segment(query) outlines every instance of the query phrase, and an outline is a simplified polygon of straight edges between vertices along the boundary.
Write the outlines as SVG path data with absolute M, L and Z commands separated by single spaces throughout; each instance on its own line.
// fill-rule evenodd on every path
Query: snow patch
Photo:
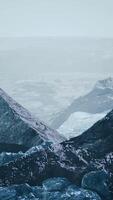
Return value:
M 103 118 L 104 116 L 105 118 L 106 113 L 92 114 L 84 112 L 76 112 L 72 114 L 71 114 L 67 121 L 64 122 L 58 130 L 61 134 L 65 135 L 65 136 L 67 139 L 77 136 L 81 134 L 88 129 L 99 120 Z

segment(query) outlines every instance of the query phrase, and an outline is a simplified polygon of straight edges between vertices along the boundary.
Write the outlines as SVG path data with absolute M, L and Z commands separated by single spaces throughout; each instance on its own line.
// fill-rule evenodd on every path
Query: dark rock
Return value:
M 77 137 L 53 146 L 53 145 L 44 146 L 42 145 L 32 149 L 26 153 L 25 153 L 23 157 L 16 160 L 4 166 L 0 167 L 0 185 L 9 185 L 14 184 L 29 183 L 30 185 L 34 185 L 41 184 L 43 180 L 54 177 L 65 177 L 75 184 L 80 186 L 83 176 L 87 173 L 94 171 L 105 169 L 110 176 L 109 185 L 109 190 L 113 192 L 113 143 L 113 110 L 103 119 L 98 122 L 91 128 L 87 131 L 81 135 Z
M 38 186 L 34 186 L 33 188 L 32 186 L 32 192 L 36 198 L 43 199 L 44 188 L 43 190 L 43 188 Z
M 98 193 L 102 198 L 107 200 L 111 200 L 111 195 L 109 189 L 109 184 L 108 186 L 109 181 L 109 177 L 107 173 L 104 171 L 94 171 L 92 172 L 91 172 L 85 175 L 82 180 L 82 187 L 86 189 L 89 189 Z
M 20 185 L 16 185 L 11 187 L 15 189 L 13 190 L 17 190 L 16 191 L 17 196 L 21 196 L 30 194 L 31 192 L 32 194 L 32 187 L 31 187 L 27 184 L 22 184 Z
M 1 188 L 0 191 L 0 200 L 44 200 L 48 199 L 49 200 L 60 200 L 58 199 L 65 200 L 76 200 L 74 199 L 81 200 L 86 200 L 84 199 L 91 200 L 101 200 L 101 198 L 94 192 L 92 192 L 88 190 L 82 189 L 74 185 L 69 185 L 69 181 L 64 178 L 62 178 L 58 177 L 56 181 L 55 179 L 57 178 L 53 178 L 53 185 L 55 182 L 55 186 L 57 183 L 57 187 L 53 188 L 52 181 L 52 179 L 48 180 L 45 181 L 45 185 L 43 185 L 43 187 L 34 186 L 36 187 L 30 187 L 30 186 L 26 184 L 22 185 L 16 185 L 6 188 Z M 50 188 L 49 185 L 49 180 L 50 182 Z M 3 198 L 3 199 L 1 198 L 2 196 Z M 58 182 L 59 179 L 59 184 Z M 58 191 L 57 189 L 58 187 Z
M 50 187 L 46 187 L 44 185 L 44 190 L 40 196 L 40 194 L 35 197 L 39 198 L 41 200 L 46 199 L 51 200 L 55 200 L 53 199 L 57 200 L 61 199 L 62 200 L 76 200 L 74 199 L 81 200 L 86 200 L 84 199 L 91 200 L 101 200 L 101 199 L 98 194 L 94 193 L 96 192 L 90 192 L 92 191 L 82 189 L 74 185 L 71 185 L 67 187 L 67 185 L 64 186 L 66 187 L 62 187 L 62 191 L 61 188 L 60 189 L 58 185 L 58 191 L 55 187 L 54 189 L 53 186 L 51 183 L 52 183 L 52 179 L 50 179 L 50 183 Z M 49 186 L 49 180 L 46 181 L 47 185 L 48 186 Z M 59 183 L 61 183 L 61 179 L 59 176 Z M 65 184 L 66 182 L 67 181 L 69 184 L 69 182 L 70 181 L 66 180 L 65 179 Z M 54 184 L 56 178 L 54 178 L 53 181 Z M 58 178 L 56 182 L 58 183 Z
M 0 200 L 16 200 L 16 191 L 14 189 L 4 188 L 0 188 Z
M 46 179 L 43 183 L 43 188 L 46 190 L 51 192 L 52 191 L 62 191 L 71 184 L 66 178 L 58 177 L 56 178 L 51 178 L 47 180 Z
M 58 113 L 56 117 L 52 123 L 51 126 L 52 127 L 56 129 L 57 129 L 69 118 L 72 113 L 77 112 L 85 112 L 94 114 L 108 111 L 113 109 L 113 78 L 107 78 L 109 79 L 102 80 L 97 82 L 92 91 L 91 91 L 86 95 L 78 98 L 73 101 L 69 107 L 64 110 L 60 113 Z
M 12 144 L 0 143 L 0 153 L 5 152 L 7 152 L 12 153 L 10 152 L 15 153 L 13 152 L 17 153 L 21 151 L 24 153 L 25 152 L 28 150 L 28 147 L 26 147 L 23 145 L 14 144 L 10 143 Z
M 68 187 L 66 191 L 66 194 L 70 200 L 76 200 L 74 199 L 81 200 L 86 200 L 84 199 L 91 200 L 101 200 L 100 196 L 96 193 L 89 190 L 84 190 L 86 189 L 79 188 L 74 185 L 72 185 Z
M 61 199 L 62 200 L 67 200 L 63 198 L 62 197 L 62 193 L 57 191 L 56 192 L 52 192 L 44 191 L 42 195 L 42 200 L 47 200 L 45 199 L 50 200 L 57 200 Z M 40 200 L 41 200 L 41 199 L 40 198 Z
M 12 153 L 2 152 L 0 155 L 0 166 L 1 166 L 12 161 L 17 159 L 23 156 L 24 154 L 22 152 L 16 153 Z
M 33 146 L 35 146 L 47 141 L 53 143 L 58 143 L 64 140 L 63 136 L 62 136 L 56 131 L 50 128 L 45 124 L 38 119 L 38 120 L 34 117 L 25 109 L 16 102 L 11 98 L 1 89 L 0 90 L 0 138 L 0 143 L 1 145 L 4 144 L 4 147 L 6 143 L 6 147 L 12 144 L 14 147 L 14 145 L 18 145 L 23 148 L 24 147 L 28 149 Z M 7 149 L 4 150 L 7 151 Z
M 42 199 L 55 200 L 53 199 L 58 200 L 60 199 L 61 200 L 76 200 L 74 199 L 81 200 L 87 200 L 85 199 L 90 200 L 101 200 L 101 198 L 95 193 L 87 191 L 83 191 L 85 192 L 78 190 L 80 191 L 73 191 L 73 193 L 68 193 L 64 192 L 66 193 L 56 192 L 46 192 L 44 198 Z
M 91 200 L 101 200 L 101 199 L 98 194 L 97 194 L 94 192 L 93 192 L 79 188 L 74 185 L 70 185 L 68 188 L 67 185 L 65 189 L 64 187 L 61 193 L 61 191 L 52 191 L 52 187 L 51 190 L 49 187 L 49 191 L 47 190 L 46 190 L 42 193 L 42 197 L 38 199 L 42 200 L 45 199 L 52 200 L 56 199 L 54 200 L 76 200 L 74 199 L 81 200 L 86 200 L 84 199 Z
M 17 198 L 17 200 L 41 200 L 41 199 L 37 198 L 33 195 L 33 193 L 28 194 L 27 196 L 25 195 L 24 196 L 20 196 Z M 43 200 L 43 199 L 42 199 Z

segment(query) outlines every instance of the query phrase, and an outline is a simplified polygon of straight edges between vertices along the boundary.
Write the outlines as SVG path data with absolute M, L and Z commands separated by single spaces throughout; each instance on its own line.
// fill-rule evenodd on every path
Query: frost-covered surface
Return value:
M 75 200 L 75 199 L 79 200 L 83 200 L 87 198 L 89 200 L 101 200 L 100 196 L 95 192 L 81 188 L 80 188 L 68 181 L 68 179 L 61 177 L 57 177 L 59 178 L 53 178 L 45 180 L 45 181 L 40 187 L 38 186 L 31 187 L 27 184 L 19 185 L 15 185 L 11 187 L 5 188 L 0 188 L 0 199 L 3 200 L 9 200 L 7 199 L 14 200 Z
M 81 135 L 66 141 L 58 145 L 52 145 L 48 144 L 48 146 L 41 145 L 37 147 L 33 148 L 18 159 L 9 163 L 6 165 L 0 167 L 0 182 L 1 186 L 6 185 L 25 183 L 30 183 L 28 184 L 34 185 L 42 183 L 42 181 L 46 179 L 54 176 L 58 177 L 62 175 L 62 176 L 67 177 L 70 181 L 74 181 L 76 185 L 80 185 L 83 175 L 91 171 L 106 170 L 110 176 L 111 182 L 109 182 L 112 191 L 113 171 L 113 166 L 112 168 L 113 161 L 112 157 L 113 147 L 112 143 L 113 139 L 113 110 L 106 117 L 99 121 L 92 127 Z
M 81 134 L 88 129 L 99 120 L 103 118 L 106 114 L 107 113 L 93 114 L 82 112 L 76 112 L 72 114 L 71 114 L 67 121 L 66 121 L 62 124 L 58 130 L 61 134 L 65 135 L 65 137 L 69 139 L 70 138 L 77 136 Z
M 62 141 L 63 141 L 64 138 L 56 131 L 55 131 L 47 126 L 46 124 L 35 117 L 29 112 L 5 93 L 1 88 L 0 91 L 0 119 L 1 117 L 0 124 L 0 143 L 24 145 L 24 146 L 29 147 L 40 144 L 41 143 L 45 141 L 49 141 L 54 143 L 58 143 Z
M 98 200 L 102 199 L 111 200 L 113 196 L 113 147 L 112 143 L 113 139 L 113 111 L 108 114 L 108 115 L 98 122 L 92 127 L 81 135 L 66 141 L 58 145 L 51 145 L 50 143 L 37 146 L 32 148 L 19 158 L 1 166 L 0 167 L 0 182 L 1 190 L 0 195 L 9 193 L 9 186 L 12 185 L 10 188 L 14 189 L 12 194 L 16 195 L 14 191 L 21 191 L 20 199 L 23 198 L 38 198 L 42 200 L 42 197 L 53 200 L 54 199 L 69 199 L 71 200 L 77 198 L 81 200 L 86 198 L 86 196 L 90 200 Z M 32 188 L 24 183 L 27 183 L 33 186 L 43 185 L 43 189 L 42 187 L 35 188 L 37 187 Z M 81 188 L 81 181 L 85 189 Z M 83 179 L 85 174 L 88 179 Z M 95 182 L 95 188 L 94 184 L 89 184 L 90 180 L 91 183 Z M 98 191 L 99 196 L 93 191 Z M 75 185 L 69 185 L 71 181 Z M 99 183 L 100 188 L 96 188 Z M 14 184 L 18 185 L 15 189 Z M 6 187 L 4 193 L 4 186 L 8 186 Z M 22 189 L 20 185 L 20 184 L 23 184 Z M 66 178 L 69 180 L 67 182 L 65 178 Z M 90 191 L 88 190 L 90 185 Z M 64 177 L 62 180 L 61 176 Z M 66 191 L 64 189 L 66 186 Z M 64 190 L 63 192 L 60 190 Z M 48 180 L 46 179 L 51 178 Z
M 97 80 L 103 79 L 104 78 L 108 76 L 107 74 L 75 73 L 59 74 L 55 73 L 49 74 L 40 74 L 36 73 L 34 79 L 34 76 L 29 77 L 25 79 L 23 78 L 19 79 L 18 76 L 15 78 L 9 79 L 6 74 L 1 74 L 0 79 L 0 84 L 3 89 L 10 94 L 11 98 L 12 97 L 31 112 L 37 117 L 51 125 L 51 123 L 56 117 L 56 113 L 60 112 L 69 106 L 73 101 L 75 99 L 86 94 L 87 93 L 92 89 Z
M 84 112 L 91 113 L 87 111 L 91 111 L 95 114 L 98 112 L 102 114 L 105 111 L 111 109 L 113 102 L 112 104 L 113 95 L 111 91 L 101 89 L 99 90 L 105 91 L 103 95 L 99 95 L 97 91 L 97 86 L 94 86 L 97 80 L 102 79 L 108 76 L 105 74 L 87 74 L 83 73 L 67 74 L 57 74 L 37 74 L 37 79 L 29 79 L 23 80 L 19 79 L 9 80 L 7 82 L 7 77 L 1 74 L 0 81 L 1 86 L 17 101 L 20 103 L 33 113 L 33 120 L 24 118 L 25 122 L 28 121 L 33 125 L 34 118 L 39 118 L 46 122 L 55 129 L 59 128 L 57 121 L 60 121 L 60 127 L 64 122 L 69 120 L 71 114 L 74 112 L 75 108 L 78 108 L 77 112 Z M 74 105 L 73 104 L 79 96 L 83 96 L 82 97 L 92 90 L 92 88 L 95 88 L 95 92 L 92 93 L 92 99 L 90 95 L 90 97 L 83 98 L 83 103 L 78 100 L 79 106 Z M 61 133 L 64 133 L 63 129 L 67 128 L 66 133 L 68 132 L 69 136 L 66 135 L 67 138 L 74 134 L 69 132 L 71 131 L 73 132 L 74 127 L 77 123 L 70 128 L 71 123 L 68 128 L 66 124 L 65 122 L 65 126 L 66 127 L 62 128 Z M 81 120 L 81 116 L 78 116 L 77 122 Z M 107 82 L 111 82 L 111 78 L 109 78 Z M 85 127 L 89 128 L 87 125 L 87 119 Z M 70 109 L 71 103 L 74 106 Z M 91 103 L 95 102 L 95 105 L 91 105 Z M 91 117 L 96 119 L 96 115 Z M 63 116 L 58 117 L 64 112 Z M 97 114 L 97 121 L 99 119 Z M 64 111 L 66 110 L 66 114 Z M 85 120 L 83 123 L 85 124 Z M 76 126 L 75 129 L 76 132 Z M 90 125 L 90 120 L 89 123 Z M 82 129 L 85 130 L 87 129 Z
M 17 159 L 23 156 L 25 154 L 21 152 L 16 153 L 2 152 L 0 155 L 0 166 L 1 166 L 12 161 Z
M 72 136 L 73 134 L 73 129 L 75 129 L 75 134 L 79 134 L 80 131 L 80 134 L 83 128 L 83 131 L 90 127 L 91 124 L 92 126 L 94 121 L 94 123 L 97 121 L 102 117 L 105 116 L 106 113 L 113 109 L 113 78 L 109 78 L 97 82 L 96 84 L 91 91 L 87 94 L 76 99 L 65 109 L 61 112 L 57 114 L 55 119 L 54 119 L 52 123 L 52 127 L 56 128 L 62 132 L 63 132 L 67 129 L 67 132 L 70 133 L 69 137 L 70 137 L 72 131 Z M 88 120 L 88 114 L 89 116 L 89 123 Z M 78 119 L 77 117 L 78 114 Z M 81 122 L 81 127 L 80 125 Z M 75 119 L 75 123 L 74 121 Z M 81 121 L 82 119 L 82 123 Z
M 111 77 L 108 78 L 103 80 L 98 81 L 96 85 L 95 84 L 95 88 L 103 89 L 108 88 L 109 89 L 113 89 L 113 78 Z

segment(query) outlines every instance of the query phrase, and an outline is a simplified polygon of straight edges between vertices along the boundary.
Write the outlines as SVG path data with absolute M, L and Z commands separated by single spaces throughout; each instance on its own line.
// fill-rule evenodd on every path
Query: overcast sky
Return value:
M 113 37 L 113 0 L 0 0 L 0 36 L 21 36 L 54 35 L 71 35 L 78 36 L 105 37 Z
M 37 72 L 66 72 L 81 71 L 109 72 L 113 72 L 113 40 L 102 40 L 86 41 L 84 44 L 84 41 L 80 41 L 72 37 L 66 38 L 64 36 L 83 36 L 105 38 L 113 38 L 113 0 L 0 0 L 0 70 L 6 73 L 15 71 L 16 73 L 18 72 L 21 76 L 23 68 L 26 74 L 29 70 L 30 77 L 32 71 Z M 27 37 L 32 36 L 63 36 L 60 38 L 54 37 L 55 40 L 50 39 L 46 40 L 38 38 L 38 41 L 35 37 L 30 40 Z M 21 40 L 14 39 L 6 40 L 1 37 L 15 37 L 17 36 L 26 37 L 26 39 L 24 38 Z M 10 50 L 5 52 L 3 54 L 1 50 Z

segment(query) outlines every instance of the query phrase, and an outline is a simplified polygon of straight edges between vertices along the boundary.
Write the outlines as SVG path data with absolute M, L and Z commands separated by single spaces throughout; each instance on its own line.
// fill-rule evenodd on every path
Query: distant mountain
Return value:
M 72 138 L 73 137 L 77 136 L 81 134 L 88 129 L 93 125 L 99 120 L 103 118 L 107 113 L 103 112 L 105 113 L 99 113 L 95 114 L 83 112 L 75 112 L 73 113 L 72 113 L 69 117 L 57 130 L 68 139 Z
M 81 185 L 81 182 L 84 175 L 92 171 L 104 170 L 108 173 L 109 181 L 106 183 L 109 187 L 109 191 L 113 192 L 113 111 L 111 111 L 106 117 L 99 121 L 92 127 L 81 135 L 72 139 L 65 141 L 58 145 L 40 146 L 35 147 L 25 153 L 25 155 L 18 159 L 9 163 L 9 164 L 0 167 L 0 185 L 8 185 L 13 184 L 28 183 L 32 185 L 40 184 L 44 180 L 51 177 L 55 177 L 59 176 L 66 177 L 71 181 L 78 185 Z
M 91 91 L 86 95 L 78 98 L 74 100 L 70 106 L 66 109 L 62 111 L 63 112 L 57 114 L 56 118 L 54 120 L 51 125 L 53 128 L 58 129 L 60 126 L 62 131 L 63 128 L 66 129 L 68 124 L 69 124 L 69 121 L 75 118 L 77 114 L 77 112 L 82 114 L 83 113 L 88 113 L 89 117 L 89 127 L 87 127 L 87 121 L 86 123 L 86 127 L 88 128 L 94 123 L 99 120 L 99 116 L 101 119 L 106 113 L 107 112 L 113 109 L 113 78 L 109 78 L 107 79 L 98 81 L 94 87 L 92 91 Z M 77 121 L 75 121 L 75 129 L 77 125 Z M 97 119 L 96 121 L 96 115 L 94 114 L 98 114 Z M 70 130 L 73 127 L 69 127 Z M 92 115 L 89 115 L 90 114 Z M 87 119 L 87 116 L 86 117 Z
M 44 123 L 34 117 L 25 109 L 11 98 L 1 89 L 0 90 L 0 147 L 1 151 L 6 151 L 6 147 L 8 151 L 14 151 L 25 149 L 41 144 L 45 142 L 57 143 L 62 142 L 64 138 L 56 131 L 50 128 Z

